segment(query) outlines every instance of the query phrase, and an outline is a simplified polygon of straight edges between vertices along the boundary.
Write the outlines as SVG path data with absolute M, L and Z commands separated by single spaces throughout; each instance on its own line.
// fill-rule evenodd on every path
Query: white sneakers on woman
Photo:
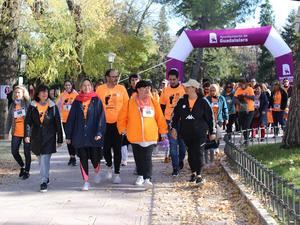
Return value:
M 136 185 L 138 186 L 142 186 L 144 182 L 143 176 L 138 176 L 136 181 L 135 184 Z
M 135 185 L 139 186 L 143 186 L 147 189 L 152 188 L 153 185 L 151 181 L 149 180 L 151 179 L 143 179 L 143 176 L 138 176 L 136 181 L 135 184 Z
M 89 186 L 90 186 L 89 182 L 84 182 L 84 184 L 82 188 L 82 191 L 88 191 L 89 190 Z

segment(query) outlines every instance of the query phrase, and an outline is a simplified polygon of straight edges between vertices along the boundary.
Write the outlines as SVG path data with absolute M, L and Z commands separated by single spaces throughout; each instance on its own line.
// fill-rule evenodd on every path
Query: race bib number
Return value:
M 144 118 L 149 118 L 154 117 L 154 111 L 152 107 L 144 107 L 142 111 L 142 114 Z
M 212 107 L 214 108 L 218 108 L 218 102 L 212 102 Z
M 14 118 L 18 118 L 25 117 L 25 115 L 26 113 L 24 108 L 20 108 L 22 109 L 15 110 L 14 113 Z
M 260 106 L 260 101 L 259 100 L 255 100 L 254 103 L 255 108 L 259 108 Z
M 274 109 L 280 109 L 280 104 L 274 104 Z
M 69 104 L 65 104 L 63 107 L 65 111 L 70 111 L 71 110 L 71 106 L 73 105 Z

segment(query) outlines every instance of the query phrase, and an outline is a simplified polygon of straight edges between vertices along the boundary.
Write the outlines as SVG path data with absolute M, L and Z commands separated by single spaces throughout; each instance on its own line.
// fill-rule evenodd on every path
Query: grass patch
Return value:
M 259 145 L 253 146 L 248 148 L 247 151 L 258 160 L 274 171 L 274 172 L 288 180 L 291 183 L 295 184 L 300 189 L 300 148 L 286 149 L 281 149 L 279 144 L 265 144 L 263 145 Z

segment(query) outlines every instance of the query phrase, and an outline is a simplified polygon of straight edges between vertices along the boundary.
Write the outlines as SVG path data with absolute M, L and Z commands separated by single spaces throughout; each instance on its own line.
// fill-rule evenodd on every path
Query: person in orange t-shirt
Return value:
M 255 96 L 253 88 L 249 86 L 248 85 L 247 81 L 245 79 L 241 79 L 239 82 L 239 87 L 236 91 L 234 95 L 234 102 L 237 104 L 238 108 L 238 119 L 240 127 L 240 128 L 243 132 L 244 140 L 244 144 L 248 146 L 249 133 L 250 135 L 249 129 L 250 129 L 254 114 L 254 110 L 255 110 L 254 104 Z
M 105 114 L 106 120 L 106 130 L 104 138 L 104 157 L 108 166 L 108 170 L 106 178 L 111 180 L 112 176 L 112 157 L 111 148 L 113 148 L 114 158 L 114 172 L 113 183 L 117 184 L 121 183 L 120 172 L 121 159 L 121 155 L 122 135 L 118 133 L 117 125 L 117 121 L 120 112 L 124 105 L 127 105 L 129 98 L 126 90 L 124 86 L 118 84 L 119 75 L 117 71 L 113 69 L 109 69 L 105 74 L 106 81 L 107 83 L 102 85 L 97 88 L 96 93 L 101 100 L 104 107 Z
M 59 96 L 57 101 L 56 103 L 58 107 L 61 114 L 62 124 L 65 131 L 65 128 L 71 107 L 73 102 L 77 96 L 78 95 L 77 91 L 73 89 L 73 85 L 70 80 L 66 80 L 64 83 L 64 92 Z M 71 145 L 73 144 L 67 144 L 67 146 L 70 158 L 68 164 L 69 165 L 76 166 L 76 156 L 75 158 L 76 153 L 75 148 Z
M 169 125 L 173 115 L 173 111 L 178 101 L 185 93 L 183 85 L 179 83 L 179 78 L 178 80 L 179 74 L 176 69 L 171 69 L 168 73 L 169 86 L 163 89 L 160 98 L 160 104 L 168 124 Z M 169 126 L 169 130 L 168 135 L 170 146 L 170 153 L 172 161 L 172 165 L 173 169 L 172 176 L 178 176 L 180 170 L 183 168 L 186 151 L 185 145 L 183 139 L 180 137 L 177 139 L 172 138 L 171 131 L 171 127 Z M 164 160 L 167 162 L 167 159 Z
M 31 162 L 30 144 L 24 142 L 24 122 L 27 110 L 29 106 L 30 102 L 30 98 L 27 90 L 22 86 L 16 86 L 13 91 L 12 97 L 13 101 L 10 106 L 9 109 L 6 126 L 6 134 L 11 130 L 12 137 L 11 142 L 11 151 L 14 158 L 20 166 L 20 171 L 19 176 L 24 180 L 29 178 L 29 174 Z M 25 159 L 25 164 L 19 152 L 19 150 L 22 140 L 23 142 L 24 153 Z

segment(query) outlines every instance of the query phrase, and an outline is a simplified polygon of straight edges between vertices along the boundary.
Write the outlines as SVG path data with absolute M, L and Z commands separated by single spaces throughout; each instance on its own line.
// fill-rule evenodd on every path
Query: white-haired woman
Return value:
M 14 88 L 12 97 L 13 101 L 9 108 L 6 126 L 6 134 L 11 130 L 12 137 L 11 142 L 11 152 L 14 158 L 20 166 L 20 170 L 19 177 L 25 180 L 30 177 L 29 170 L 30 172 L 31 159 L 30 144 L 24 142 L 24 122 L 26 114 L 27 109 L 30 103 L 30 98 L 28 92 L 25 87 L 19 85 Z M 22 140 L 23 142 L 25 160 L 25 164 L 19 152 L 20 147 Z
M 214 117 L 214 119 L 216 126 L 217 133 L 220 132 L 222 126 L 227 124 L 229 119 L 228 108 L 226 100 L 222 95 L 220 95 L 220 91 L 219 85 L 215 84 L 211 84 L 209 91 L 209 96 L 206 97 L 210 104 L 213 111 Z M 218 139 L 217 141 L 207 143 L 206 150 L 210 149 L 210 160 L 212 163 L 214 156 L 214 150 L 218 148 L 219 144 L 219 143 Z M 205 158 L 206 164 L 208 161 L 208 151 L 205 151 Z M 220 134 L 216 135 L 219 136 L 219 135 Z

